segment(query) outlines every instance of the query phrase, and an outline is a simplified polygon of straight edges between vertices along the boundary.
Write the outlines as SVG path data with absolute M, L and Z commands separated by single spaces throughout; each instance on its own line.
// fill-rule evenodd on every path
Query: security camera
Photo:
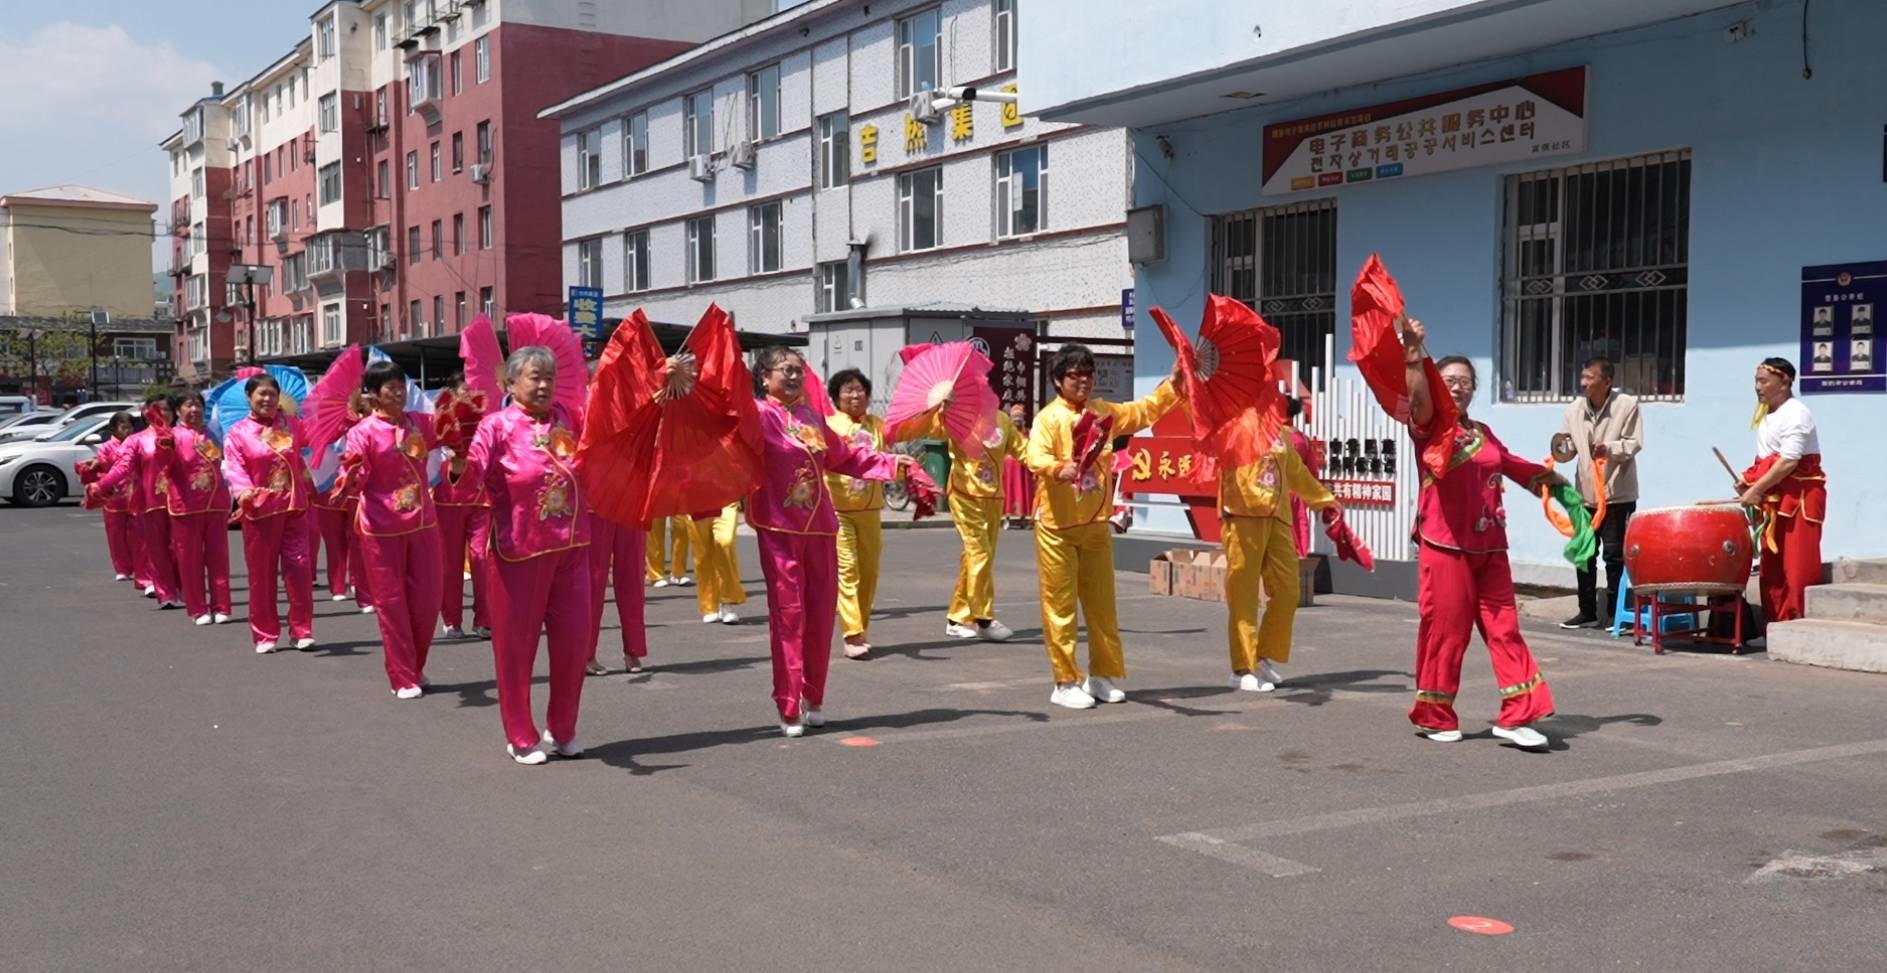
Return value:
M 1009 104 L 1017 104 L 1017 96 L 1016 92 L 981 90 L 973 86 L 950 86 L 939 89 L 937 94 L 940 99 L 947 99 L 957 102 L 969 102 L 982 101 Z

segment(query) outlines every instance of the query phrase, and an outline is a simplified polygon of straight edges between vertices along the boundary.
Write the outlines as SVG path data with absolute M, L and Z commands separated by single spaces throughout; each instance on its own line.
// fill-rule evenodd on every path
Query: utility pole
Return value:
M 108 325 L 110 319 L 108 310 L 94 307 L 90 313 L 90 389 L 91 402 L 100 400 L 98 376 L 98 328 L 101 324 Z

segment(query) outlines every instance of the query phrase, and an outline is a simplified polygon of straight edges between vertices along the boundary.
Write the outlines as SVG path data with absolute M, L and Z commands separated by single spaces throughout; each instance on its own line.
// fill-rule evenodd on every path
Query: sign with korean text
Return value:
M 1875 324 L 1876 309 L 1887 303 L 1887 261 L 1803 267 L 1802 274 L 1802 307 L 1798 391 L 1803 394 L 1826 394 L 1850 392 L 1887 393 L 1887 362 L 1875 349 L 1880 333 Z
M 1264 130 L 1262 193 L 1284 195 L 1376 180 L 1393 179 L 1583 152 L 1586 146 L 1587 70 L 1584 66 L 1267 126 Z
M 568 298 L 566 319 L 573 330 L 583 339 L 592 341 L 600 338 L 603 306 L 603 291 L 600 287 L 572 286 L 568 288 Z

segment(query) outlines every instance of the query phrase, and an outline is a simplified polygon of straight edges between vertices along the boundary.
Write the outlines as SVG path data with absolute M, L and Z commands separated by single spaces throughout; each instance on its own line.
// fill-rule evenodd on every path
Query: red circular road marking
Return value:
M 860 736 L 842 738 L 839 742 L 843 745 L 851 747 L 874 747 L 879 745 L 879 741 L 872 738 Z
M 1455 929 L 1471 933 L 1490 936 L 1506 935 L 1514 932 L 1514 927 L 1508 923 L 1495 919 L 1477 916 L 1454 916 L 1447 921 Z

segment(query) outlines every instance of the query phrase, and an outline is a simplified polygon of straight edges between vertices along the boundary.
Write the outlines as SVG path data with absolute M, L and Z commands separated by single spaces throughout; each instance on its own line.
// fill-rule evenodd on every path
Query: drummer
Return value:
M 1808 408 L 1791 391 L 1798 372 L 1788 360 L 1772 356 L 1758 365 L 1755 373 L 1757 460 L 1736 482 L 1742 504 L 1760 511 L 1763 517 L 1760 551 L 1760 590 L 1765 623 L 1803 618 L 1806 587 L 1821 582 L 1821 537 L 1826 509 L 1826 488 L 1815 421 Z

